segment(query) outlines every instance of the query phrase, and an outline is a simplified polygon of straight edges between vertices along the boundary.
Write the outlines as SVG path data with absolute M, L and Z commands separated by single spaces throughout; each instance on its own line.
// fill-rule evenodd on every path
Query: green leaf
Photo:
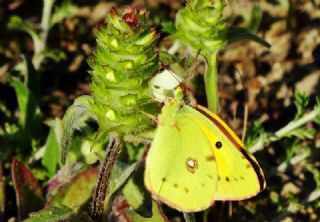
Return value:
M 30 218 L 26 220 L 23 221 L 25 222 L 75 222 L 79 221 L 84 222 L 90 222 L 92 221 L 87 213 L 83 212 L 76 208 L 72 209 L 65 206 L 57 205 L 59 206 L 54 206 L 46 208 L 40 211 L 33 213 L 30 214 Z
M 64 181 L 52 190 L 49 195 L 47 199 L 46 206 L 52 206 L 58 204 L 62 204 L 68 207 L 78 207 L 83 205 L 89 200 L 92 195 L 93 190 L 95 186 L 98 174 L 98 167 L 94 167 L 86 170 L 75 175 L 68 181 Z
M 36 99 L 37 98 L 39 97 L 40 85 L 39 78 L 39 74 L 36 70 L 31 60 L 27 57 L 23 57 L 24 59 L 25 64 L 26 68 L 25 77 L 26 81 L 25 82 L 29 90 L 33 95 Z
M 36 31 L 33 24 L 32 24 L 18 16 L 14 15 L 15 16 L 11 16 L 8 23 L 8 28 L 14 29 L 18 29 L 26 32 L 30 35 L 35 45 L 35 48 L 38 48 L 39 45 L 41 45 L 41 38 L 39 34 Z
M 18 208 L 18 218 L 22 219 L 27 218 L 28 214 L 35 211 L 39 210 L 43 207 L 44 203 L 44 199 L 42 195 L 42 191 L 40 186 L 37 180 L 26 166 L 21 162 L 15 158 L 14 158 L 12 162 L 12 176 L 16 197 Z
M 144 167 L 139 167 L 138 169 L 129 180 L 124 187 L 122 191 L 123 194 L 127 201 L 133 208 L 137 213 L 144 217 L 152 217 L 152 199 L 150 193 L 145 189 L 143 181 L 144 175 Z
M 15 90 L 18 102 L 20 113 L 19 121 L 21 125 L 29 134 L 34 135 L 39 135 L 40 131 L 40 110 L 36 101 L 36 100 L 33 95 L 25 85 L 17 79 L 13 78 L 10 78 L 10 84 Z
M 165 222 L 169 221 L 166 217 L 162 211 L 161 207 L 160 206 L 156 201 L 152 201 L 152 217 L 148 218 L 145 218 L 131 210 L 128 212 L 129 218 L 130 218 L 135 222 L 156 222 L 154 221 L 161 222 Z
M 62 132 L 61 120 L 60 119 L 56 119 L 50 129 L 50 131 L 45 144 L 45 150 L 44 155 L 42 161 L 42 163 L 46 168 L 48 172 L 49 177 L 51 177 L 55 175 L 57 171 L 57 168 L 59 164 L 60 160 L 60 143 L 59 143 Z
M 66 59 L 66 56 L 64 52 L 59 49 L 44 49 L 39 53 L 35 54 L 33 59 L 35 63 L 38 62 L 40 62 L 46 59 L 47 58 L 49 58 L 56 62 L 60 62 L 62 60 Z
M 309 98 L 308 97 L 305 93 L 300 93 L 302 92 L 297 91 L 294 96 L 294 103 L 297 109 L 297 112 L 295 116 L 295 120 L 296 120 L 300 118 L 304 115 L 305 108 L 306 108 L 309 102 Z
M 261 22 L 263 11 L 259 4 L 259 2 L 252 7 L 251 14 L 251 16 L 248 29 L 249 28 L 253 33 L 256 33 L 258 29 Z
M 106 201 L 106 205 L 108 206 L 111 202 L 111 198 L 114 193 L 121 187 L 122 187 L 135 170 L 137 169 L 139 162 L 138 162 L 131 164 L 127 164 L 119 161 L 118 160 L 113 168 L 107 194 Z
M 298 128 L 291 131 L 286 134 L 286 137 L 290 137 L 294 136 L 300 138 L 298 139 L 303 139 L 307 138 L 310 139 L 314 138 L 315 134 L 316 134 L 316 130 L 312 128 L 310 129 L 303 127 L 299 128 Z
M 176 32 L 176 28 L 175 27 L 174 22 L 170 21 L 163 21 L 165 22 L 161 22 L 161 31 L 165 33 L 171 34 L 175 32 Z
M 140 215 L 130 207 L 126 201 L 122 196 L 118 196 L 115 200 L 113 204 L 112 212 L 111 212 L 110 216 L 113 220 L 111 221 L 119 221 L 132 222 L 130 221 L 139 222 L 167 222 L 169 221 L 167 217 L 164 214 L 161 208 L 159 203 L 153 200 L 152 203 L 152 216 L 148 218 L 144 217 Z
M 60 6 L 56 7 L 50 21 L 50 28 L 56 24 L 61 22 L 66 18 L 70 18 L 74 16 L 77 12 L 78 11 L 78 7 L 69 0 L 64 0 Z
M 251 40 L 256 42 L 268 48 L 272 47 L 271 46 L 269 43 L 264 40 L 253 33 L 249 30 L 244 28 L 235 27 L 231 27 L 227 29 L 227 35 L 228 43 L 229 43 L 241 40 Z
M 310 163 L 307 167 L 308 169 L 312 174 L 316 183 L 317 187 L 316 189 L 320 189 L 320 170 L 315 166 L 311 164 Z
M 66 161 L 66 157 L 70 149 L 74 133 L 81 125 L 80 123 L 89 118 L 92 117 L 92 116 L 88 108 L 88 104 L 91 97 L 85 96 L 81 96 L 75 100 L 73 105 L 69 107 L 67 111 L 62 120 L 62 133 L 60 145 L 61 145 L 61 161 L 63 165 Z
M 132 164 L 128 164 L 118 161 L 117 161 L 112 171 L 109 189 L 108 188 L 108 193 L 111 195 L 121 187 L 128 179 L 136 169 L 139 163 L 139 162 L 134 163 Z
M 246 147 L 250 147 L 257 142 L 260 138 L 260 137 L 265 135 L 266 133 L 261 123 L 256 121 L 251 125 L 249 127 L 247 131 L 246 137 L 245 140 L 245 144 L 248 146 Z

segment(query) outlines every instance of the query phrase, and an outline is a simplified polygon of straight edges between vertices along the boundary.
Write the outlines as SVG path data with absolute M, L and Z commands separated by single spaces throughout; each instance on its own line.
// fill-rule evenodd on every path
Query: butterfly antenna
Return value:
M 136 110 L 139 112 L 143 114 L 158 124 L 159 121 L 158 120 L 156 116 L 149 113 L 145 112 L 141 110 Z
M 180 86 L 181 83 L 176 77 L 172 71 L 168 69 L 169 72 L 173 77 L 179 84 Z
M 189 69 L 188 73 L 187 77 L 188 76 L 185 81 L 185 83 L 188 87 L 189 86 L 191 81 L 194 78 L 195 74 L 194 76 L 194 71 L 196 67 L 197 63 L 196 61 L 197 61 L 200 54 L 201 50 L 199 49 L 196 54 L 195 58 L 193 60 L 191 67 Z

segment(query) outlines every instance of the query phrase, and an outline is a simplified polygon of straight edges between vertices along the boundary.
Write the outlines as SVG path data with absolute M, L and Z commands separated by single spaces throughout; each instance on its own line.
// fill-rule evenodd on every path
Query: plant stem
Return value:
M 48 35 L 50 28 L 50 21 L 53 5 L 55 1 L 56 0 L 43 0 L 43 7 L 41 23 L 41 39 L 38 44 L 35 44 L 35 52 L 33 62 L 36 69 L 38 69 L 40 65 L 42 58 L 41 60 L 41 55 L 39 58 L 39 54 L 43 52 L 46 46 Z
M 180 46 L 180 41 L 179 40 L 175 40 L 173 44 L 167 51 L 169 54 L 174 55 L 176 53 Z
M 188 222 L 195 222 L 196 220 L 195 221 L 195 217 L 194 213 L 183 213 L 185 221 Z
M 249 152 L 253 153 L 263 149 L 264 147 L 272 142 L 274 142 L 286 136 L 289 132 L 298 128 L 310 121 L 311 121 L 317 117 L 320 113 L 320 109 L 318 108 L 317 108 L 315 109 L 309 113 L 305 114 L 304 116 L 299 119 L 295 121 L 292 121 L 282 128 L 276 132 L 275 132 L 273 136 L 269 137 L 262 137 L 253 145 L 249 148 Z
M 91 206 L 92 208 L 92 215 L 95 219 L 95 221 L 103 221 L 104 209 L 105 203 L 105 199 L 107 195 L 112 170 L 117 160 L 117 158 L 121 150 L 122 146 L 122 141 L 119 136 L 114 135 L 113 137 L 111 134 L 109 141 L 107 149 L 107 151 L 105 159 L 101 166 L 99 175 L 97 181 L 96 187 L 93 198 Z
M 218 112 L 218 99 L 217 80 L 217 52 L 215 52 L 205 56 L 206 61 L 207 65 L 207 69 L 205 75 L 205 86 L 208 104 L 209 109 L 213 111 L 214 112 Z

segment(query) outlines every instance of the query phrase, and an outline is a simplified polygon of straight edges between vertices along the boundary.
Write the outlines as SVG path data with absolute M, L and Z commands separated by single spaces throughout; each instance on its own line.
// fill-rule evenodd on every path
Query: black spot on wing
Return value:
M 221 141 L 217 141 L 215 144 L 215 147 L 218 149 L 222 148 L 222 142 Z

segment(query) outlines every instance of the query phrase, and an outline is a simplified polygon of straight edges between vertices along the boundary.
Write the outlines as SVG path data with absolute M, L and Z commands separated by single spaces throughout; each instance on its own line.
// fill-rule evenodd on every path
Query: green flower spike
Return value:
M 92 110 L 98 120 L 100 132 L 114 132 L 121 135 L 130 134 L 134 134 L 149 129 L 152 123 L 148 117 L 140 111 L 149 113 L 153 113 L 155 109 L 155 104 L 148 90 L 148 82 L 159 69 L 158 60 L 158 56 L 155 50 L 155 44 L 158 38 L 155 29 L 151 29 L 147 26 L 146 15 L 145 11 L 137 9 L 125 8 L 121 14 L 113 7 L 107 17 L 108 22 L 107 26 L 96 30 L 95 34 L 97 38 L 97 48 L 93 56 L 89 61 L 89 64 L 92 69 L 90 73 L 92 77 L 92 82 L 91 86 L 93 99 L 90 103 L 90 110 Z
M 157 109 L 157 105 L 151 94 L 149 87 L 149 81 L 159 69 L 159 64 L 158 55 L 155 50 L 155 45 L 158 38 L 155 29 L 150 28 L 147 24 L 146 11 L 135 8 L 127 8 L 118 11 L 112 7 L 107 16 L 107 24 L 95 30 L 95 35 L 97 39 L 97 48 L 88 62 L 92 70 L 90 72 L 92 78 L 91 87 L 92 97 L 85 96 L 78 98 L 68 110 L 62 121 L 63 132 L 61 144 L 62 146 L 62 162 L 65 162 L 67 153 L 71 144 L 73 132 L 78 126 L 80 120 L 85 117 L 95 119 L 99 126 L 99 130 L 96 140 L 103 144 L 108 138 L 109 140 L 105 158 L 101 165 L 92 203 L 92 215 L 96 221 L 102 221 L 104 213 L 104 209 L 106 198 L 108 202 L 111 195 L 108 189 L 111 178 L 111 174 L 112 170 L 115 166 L 118 156 L 121 151 L 123 144 L 127 140 L 139 141 L 137 134 L 145 132 L 152 128 L 152 120 L 144 113 L 149 113 L 154 114 Z
M 62 163 L 64 163 L 71 144 L 73 132 L 79 127 L 79 121 L 87 118 L 91 118 L 95 119 L 99 126 L 99 131 L 96 140 L 100 142 L 106 141 L 110 133 L 124 139 L 139 140 L 136 135 L 149 130 L 152 126 L 152 121 L 143 113 L 149 113 L 154 114 L 157 108 L 156 103 L 151 94 L 148 85 L 149 80 L 159 71 L 159 64 L 158 55 L 155 50 L 155 46 L 158 36 L 155 30 L 147 25 L 147 18 L 145 10 L 134 8 L 127 8 L 118 11 L 112 7 L 107 16 L 107 24 L 101 27 L 97 28 L 94 32 L 97 39 L 97 48 L 91 57 L 88 62 L 92 70 L 90 72 L 92 79 L 91 88 L 92 96 L 84 96 L 77 98 L 72 106 L 68 110 L 62 121 L 63 133 L 61 142 L 62 150 Z
M 270 45 L 253 34 L 248 30 L 240 28 L 231 28 L 223 17 L 223 10 L 227 2 L 223 0 L 189 0 L 185 8 L 180 10 L 177 14 L 176 19 L 176 33 L 173 34 L 173 37 L 180 40 L 185 44 L 195 51 L 200 50 L 201 55 L 205 58 L 207 64 L 207 68 L 205 76 L 206 93 L 208 100 L 208 105 L 210 109 L 216 112 L 218 111 L 217 80 L 217 52 L 228 43 L 232 41 L 243 39 L 250 39 L 258 42 L 266 46 Z

